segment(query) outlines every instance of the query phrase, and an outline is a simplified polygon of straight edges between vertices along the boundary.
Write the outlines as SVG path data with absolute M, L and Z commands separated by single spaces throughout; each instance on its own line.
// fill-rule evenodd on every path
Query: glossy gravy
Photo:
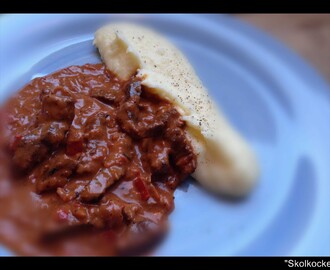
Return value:
M 0 205 L 0 241 L 18 254 L 29 255 L 104 255 L 137 254 L 163 236 L 166 231 L 167 218 L 174 206 L 173 192 L 180 182 L 196 169 L 196 158 L 191 145 L 185 135 L 185 124 L 176 110 L 171 104 L 149 93 L 134 76 L 127 81 L 121 81 L 108 71 L 103 64 L 87 64 L 82 66 L 71 66 L 44 77 L 34 79 L 7 102 L 2 109 L 1 117 L 7 124 L 2 126 L 1 146 Z

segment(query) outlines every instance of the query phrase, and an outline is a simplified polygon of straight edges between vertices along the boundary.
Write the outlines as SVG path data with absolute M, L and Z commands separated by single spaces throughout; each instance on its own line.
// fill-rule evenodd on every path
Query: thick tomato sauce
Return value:
M 174 207 L 173 192 L 180 182 L 196 169 L 196 157 L 184 131 L 185 124 L 176 110 L 171 104 L 149 93 L 134 76 L 129 81 L 121 81 L 108 71 L 103 64 L 88 64 L 81 66 L 71 66 L 44 77 L 34 79 L 6 103 L 3 110 L 8 124 L 3 128 L 1 162 L 2 168 L 11 168 L 12 177 L 0 177 L 0 241 L 19 254 L 31 255 L 38 254 L 67 255 L 114 255 L 124 253 L 138 253 L 165 233 L 167 217 Z

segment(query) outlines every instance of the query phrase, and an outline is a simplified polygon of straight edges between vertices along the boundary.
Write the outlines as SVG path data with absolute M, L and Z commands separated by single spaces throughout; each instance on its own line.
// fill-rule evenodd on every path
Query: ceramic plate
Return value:
M 232 123 L 244 136 L 255 150 L 262 170 L 258 185 L 247 199 L 234 202 L 211 196 L 191 179 L 175 193 L 175 209 L 171 216 L 171 228 L 168 236 L 154 252 L 158 255 L 330 255 L 330 249 L 330 100 L 330 88 L 313 69 L 287 48 L 265 34 L 228 16 L 210 15 L 67 15 L 1 15 L 0 20 L 0 73 L 1 85 L 0 94 L 1 102 L 33 78 L 45 75 L 70 65 L 101 62 L 99 56 L 92 44 L 93 32 L 106 22 L 125 19 L 154 27 L 175 43 L 186 55 L 215 100 Z M 3 246 L 0 254 L 11 254 Z

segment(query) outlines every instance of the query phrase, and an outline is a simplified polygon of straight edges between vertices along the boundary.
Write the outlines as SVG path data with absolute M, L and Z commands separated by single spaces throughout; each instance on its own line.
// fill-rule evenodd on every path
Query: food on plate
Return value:
M 70 66 L 43 77 L 35 78 L 8 101 L 1 110 L 1 119 L 8 124 L 2 126 L 0 141 L 2 173 L 8 171 L 6 176 L 0 175 L 0 203 L 7 206 L 0 208 L 0 241 L 19 254 L 32 255 L 104 255 L 137 254 L 146 250 L 163 237 L 167 230 L 167 219 L 174 206 L 174 190 L 191 173 L 202 185 L 215 192 L 236 196 L 246 194 L 254 184 L 258 173 L 257 163 L 252 152 L 247 145 L 229 125 L 214 104 L 188 62 L 178 50 L 162 37 L 148 29 L 130 24 L 110 24 L 98 30 L 95 35 L 94 43 L 97 47 L 105 64 L 87 64 L 80 66 Z
M 212 100 L 207 91 L 197 76 L 193 68 L 183 54 L 163 37 L 151 30 L 143 27 L 131 24 L 120 23 L 105 26 L 98 30 L 95 35 L 94 43 L 98 48 L 102 58 L 109 70 L 122 79 L 126 79 L 137 73 L 136 77 L 141 79 L 141 84 L 151 92 L 164 99 L 169 101 L 178 111 L 187 125 L 186 129 L 188 137 L 191 141 L 197 157 L 197 166 L 193 177 L 212 191 L 236 196 L 246 194 L 253 187 L 258 175 L 258 168 L 256 159 L 251 149 L 230 125 Z

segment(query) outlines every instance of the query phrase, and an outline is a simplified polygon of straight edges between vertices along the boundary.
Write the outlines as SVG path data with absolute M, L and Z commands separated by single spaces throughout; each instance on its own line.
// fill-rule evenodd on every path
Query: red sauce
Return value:
M 137 254 L 163 236 L 166 231 L 167 218 L 174 206 L 173 193 L 180 182 L 196 169 L 196 158 L 191 145 L 185 135 L 185 124 L 176 110 L 171 104 L 149 93 L 134 76 L 127 81 L 121 81 L 108 71 L 103 64 L 87 64 L 82 66 L 71 66 L 44 77 L 34 79 L 5 104 L 3 114 L 8 121 L 1 139 L 1 167 L 13 169 L 14 177 L 0 175 L 0 204 L 7 207 L 0 207 L 0 241 L 18 254 L 29 255 L 45 254 L 56 255 L 114 255 L 131 253 Z

